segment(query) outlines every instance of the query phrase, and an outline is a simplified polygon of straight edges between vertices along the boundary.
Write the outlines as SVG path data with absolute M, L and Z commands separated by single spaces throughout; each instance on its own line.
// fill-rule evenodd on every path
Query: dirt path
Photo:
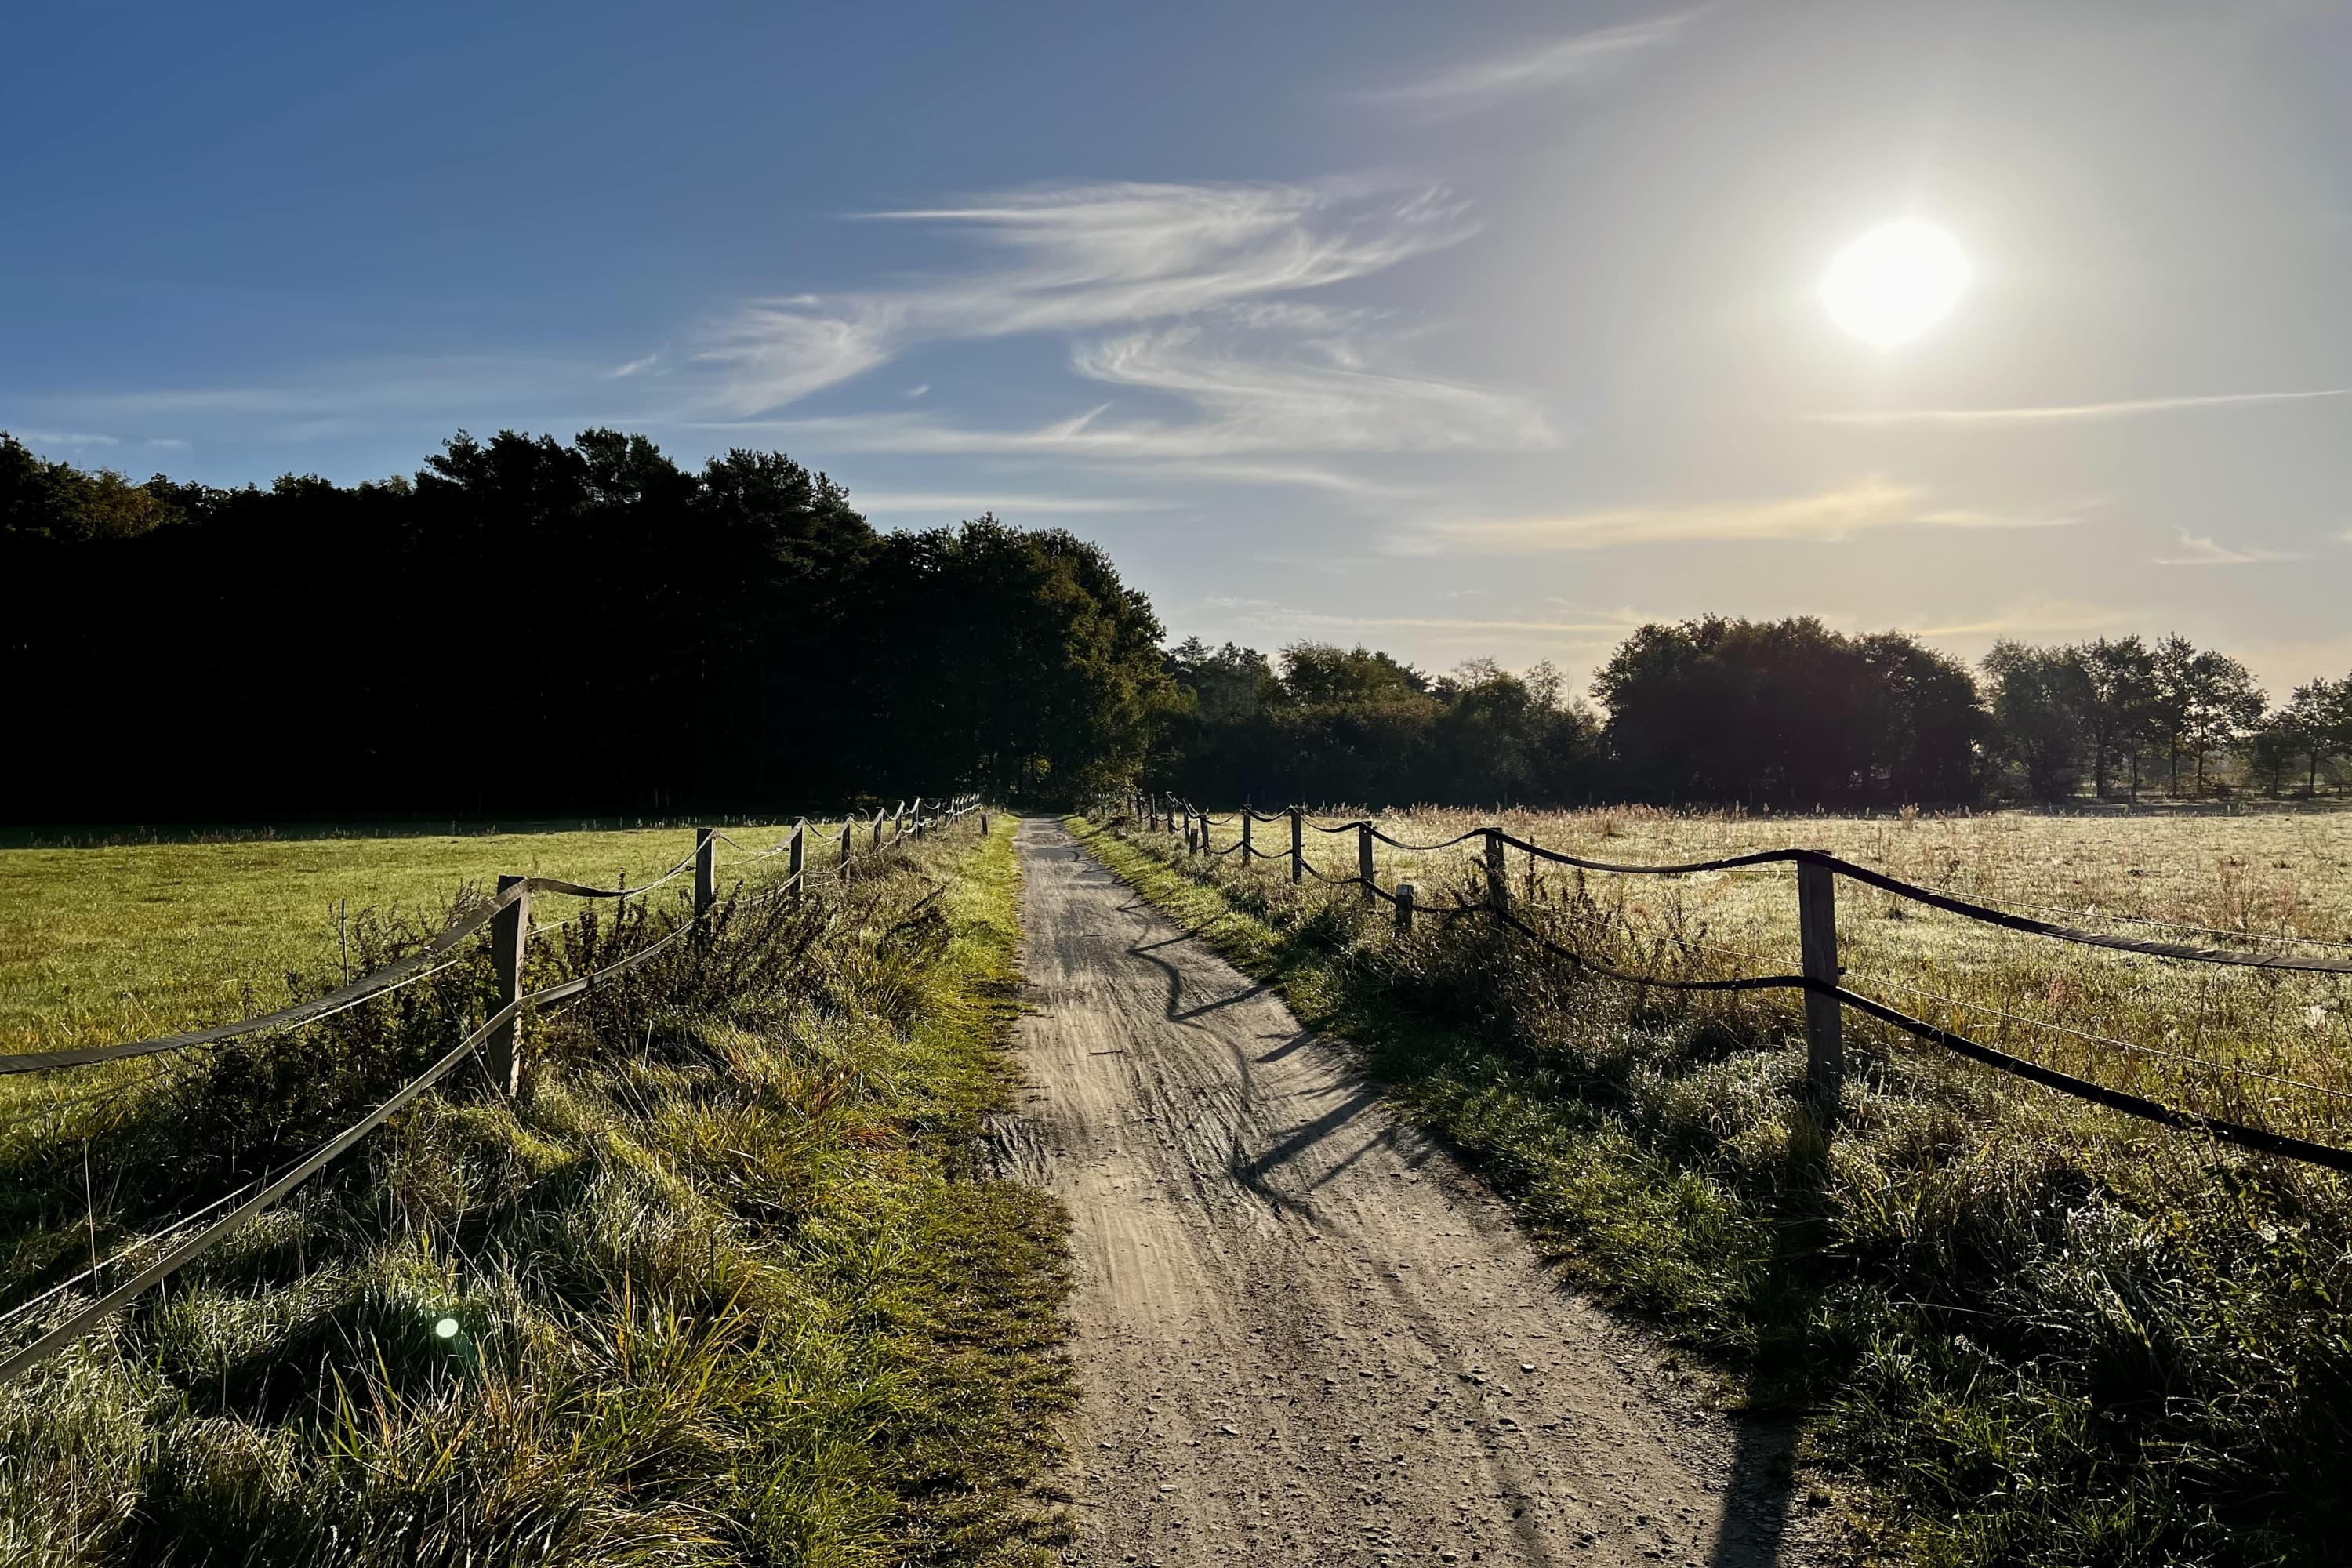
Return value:
M 1053 821 L 1030 819 L 1020 829 L 1030 1015 L 1021 1035 L 1034 1092 L 1004 1142 L 1013 1170 L 1060 1194 L 1076 1220 L 1076 1353 L 1085 1396 L 1073 1476 L 1084 1537 L 1067 1561 L 1091 1564 L 1436 1562 L 1750 1564 L 1828 1563 L 1814 1516 L 1780 1486 L 1785 1440 L 1700 1410 L 1659 1371 L 1662 1352 L 1552 1281 L 1502 1206 L 1452 1159 L 1399 1121 L 1339 1050 L 1302 1029 L 1288 1010 L 1120 884 Z

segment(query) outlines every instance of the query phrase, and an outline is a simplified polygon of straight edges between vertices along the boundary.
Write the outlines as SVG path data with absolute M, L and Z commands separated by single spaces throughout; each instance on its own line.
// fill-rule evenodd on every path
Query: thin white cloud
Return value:
M 1297 342 L 1277 356 L 1247 353 L 1259 342 L 1250 332 L 1214 335 L 1199 326 L 1182 325 L 1108 340 L 1079 351 L 1073 367 L 1091 380 L 1175 395 L 1205 416 L 1198 433 L 1243 441 L 1264 450 L 1349 450 L 1538 449 L 1555 444 L 1541 411 L 1520 396 L 1453 382 L 1379 370 L 1363 363 L 1360 345 L 1346 338 L 1318 337 Z
M 1491 58 L 1454 64 L 1418 80 L 1357 95 L 1360 101 L 1414 108 L 1435 119 L 1473 112 L 1523 96 L 1559 87 L 1590 82 L 1675 39 L 1690 21 L 1692 13 L 1684 13 L 1517 47 Z
M 2092 631 L 2140 623 L 2145 618 L 2142 611 L 2097 605 L 2073 599 L 2045 596 L 2022 599 L 1979 619 L 1923 627 L 1916 635 L 1938 637 L 1976 637 Z
M 1178 510 L 1185 503 L 1157 498 L 1110 498 L 966 493 L 865 491 L 852 489 L 851 505 L 866 515 L 955 515 L 972 518 L 989 510 L 999 513 L 1095 514 L 1152 512 Z
M 2154 558 L 2154 563 L 2168 566 L 2227 566 L 2300 560 L 2308 558 L 2300 552 L 2284 552 L 2262 547 L 2236 547 L 2221 544 L 2211 537 L 2195 535 L 2184 528 L 2178 530 L 2182 552 L 2179 555 Z
M 1129 476 L 1141 475 L 1192 481 L 1251 485 L 1280 485 L 1323 490 L 1356 500 L 1390 502 L 1424 498 L 1437 492 L 1423 485 L 1406 484 L 1339 468 L 1303 462 L 1213 458 L 1135 459 L 1118 463 L 1114 470 Z M 1113 471 L 1113 464 L 1097 465 Z
M 1475 553 L 1528 555 L 1660 542 L 1765 541 L 1836 542 L 1870 531 L 1899 526 L 2007 529 L 2064 526 L 2077 520 L 2072 515 L 2045 513 L 2005 514 L 1927 506 L 1925 492 L 1915 487 L 1872 476 L 1837 489 L 1796 497 L 1690 505 L 1641 505 L 1574 513 L 1438 522 L 1393 542 L 1393 552 L 1409 555 L 1459 549 Z
M 120 444 L 120 438 L 113 435 L 26 429 L 14 432 L 22 442 L 34 447 L 112 447 Z
M 904 395 L 910 399 L 918 399 L 926 395 L 931 390 L 929 383 L 922 383 L 915 385 L 908 389 Z
M 2116 401 L 2076 405 L 1965 409 L 1924 409 L 1834 412 L 1806 416 L 1813 422 L 1863 427 L 2003 428 L 2051 424 L 2107 421 L 2151 414 L 2336 398 L 2352 395 L 2352 388 L 2339 388 L 2199 395 Z
M 1096 330 L 1168 321 L 1349 280 L 1457 242 L 1475 231 L 1464 205 L 1440 188 L 1335 182 L 1320 184 L 1109 184 L 1044 187 L 961 205 L 866 215 L 876 220 L 943 224 L 963 232 L 1003 262 L 895 289 L 747 302 L 711 327 L 697 360 L 710 372 L 706 409 L 740 417 L 763 413 L 872 369 L 919 342 Z
M 817 315 L 797 308 L 793 300 L 745 304 L 707 335 L 707 347 L 694 357 L 699 363 L 717 368 L 719 378 L 714 399 L 719 408 L 747 416 L 779 406 L 887 363 L 901 346 L 895 341 L 904 311 L 878 301 L 848 302 L 842 312 Z
M 1110 402 L 1046 425 L 1015 428 L 975 428 L 911 413 L 695 423 L 695 428 L 752 431 L 846 451 L 1077 455 L 1106 461 L 1172 461 L 1250 454 L 1544 449 L 1558 444 L 1541 408 L 1522 395 L 1417 374 L 1380 361 L 1392 353 L 1376 321 L 1360 314 L 1274 303 L 1212 310 L 1192 321 L 1080 343 L 1072 353 L 1072 371 L 1087 380 L 1183 404 L 1188 417 L 1118 414 Z M 1331 471 L 1290 465 L 1280 479 L 1364 494 L 1376 488 Z M 1228 468 L 1226 477 L 1264 479 L 1273 473 Z
M 658 350 L 612 369 L 604 373 L 605 379 L 612 380 L 623 379 L 638 374 L 654 366 L 660 362 L 662 356 Z

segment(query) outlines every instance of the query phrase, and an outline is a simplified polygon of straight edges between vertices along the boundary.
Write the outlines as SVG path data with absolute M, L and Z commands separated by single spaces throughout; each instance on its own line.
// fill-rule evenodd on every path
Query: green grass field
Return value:
M 1538 959 L 1478 919 L 1424 919 L 1404 938 L 1351 889 L 1291 884 L 1283 867 L 1185 858 L 1180 838 L 1078 824 L 1099 857 L 1175 917 L 1281 989 L 1309 1023 L 1351 1039 L 1409 1110 L 1486 1170 L 1573 1277 L 1702 1352 L 1747 1406 L 1800 1419 L 1812 1458 L 1861 1481 L 1857 1512 L 1894 1557 L 1925 1564 L 2315 1564 L 2340 1561 L 2352 1433 L 2352 1195 L 2336 1175 L 2149 1127 L 1939 1054 L 1848 1017 L 1850 1077 L 1833 1129 L 1809 1109 L 1800 1011 L 1788 995 L 1644 993 Z M 1819 846 L 1927 884 L 2086 918 L 2134 913 L 2257 936 L 2347 937 L 2352 817 L 1755 821 L 1628 811 L 1504 818 L 1522 837 L 1600 859 L 1665 862 L 1793 844 Z M 2218 1079 L 2155 1069 L 2131 1051 L 2040 1028 L 2042 1021 L 2289 1071 L 2319 1087 L 2342 1081 L 2344 981 L 2216 973 L 1896 914 L 1849 887 L 1840 908 L 1848 984 L 1911 1005 L 1898 983 L 1956 999 L 1916 1009 L 2095 1078 L 2158 1092 L 2226 1092 Z M 1633 970 L 1696 975 L 1787 971 L 1795 962 L 1793 898 L 1786 868 L 1684 884 L 1567 877 L 1513 890 L 1578 949 Z M 1382 859 L 1382 882 L 1415 878 L 1431 901 L 1477 898 L 1479 874 L 1462 852 Z M 2347 1121 L 2311 1089 L 2264 1102 L 2240 1085 L 2237 1109 L 2273 1123 L 2339 1135 Z M 1401 838 L 1436 839 L 1482 820 L 1457 812 L 1381 817 Z M 1353 839 L 1324 837 L 1318 865 L 1352 875 Z
M 692 853 L 692 829 L 674 828 L 143 843 L 0 849 L 0 1052 L 77 1047 L 169 1033 L 284 1005 L 290 973 L 313 988 L 341 976 L 338 912 L 438 916 L 464 889 L 491 889 L 500 874 L 547 875 L 600 887 L 623 875 L 638 884 Z M 727 830 L 743 843 L 762 848 L 787 829 L 756 826 Z M 541 919 L 567 917 L 575 900 L 548 900 Z
M 1043 1484 L 1069 1386 L 1057 1313 L 1066 1288 L 1065 1218 L 1049 1198 L 975 1167 L 985 1118 L 1009 1104 L 1005 1041 L 1017 1006 L 1017 868 L 1009 818 L 983 840 L 970 820 L 801 900 L 729 911 L 709 942 L 687 942 L 529 1028 L 536 1094 L 511 1103 L 463 1068 L 278 1208 L 68 1352 L 0 1392 L 0 1561 L 52 1563 L 1045 1563 L 1068 1527 Z M 480 961 L 284 1037 L 256 1037 L 194 1054 L 168 1078 L 113 1084 L 105 1098 L 12 1124 L 0 1142 L 0 1279 L 13 1302 L 316 1143 L 442 1052 L 482 1006 Z M 209 886 L 208 907 L 248 921 L 229 955 L 288 950 L 320 889 L 316 845 L 285 845 L 249 861 L 182 858 L 173 877 L 242 863 L 247 897 Z M 350 845 L 350 882 L 432 891 L 485 843 Z M 646 940 L 660 915 L 615 931 L 606 916 L 534 942 L 532 984 Z M 677 837 L 550 843 L 539 866 L 569 876 L 657 869 Z M 187 958 L 144 972 L 204 977 Z

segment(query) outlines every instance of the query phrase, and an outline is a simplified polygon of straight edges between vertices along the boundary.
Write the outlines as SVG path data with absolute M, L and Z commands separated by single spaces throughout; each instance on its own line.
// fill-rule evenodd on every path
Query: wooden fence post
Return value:
M 1412 928 L 1416 889 L 1412 883 L 1400 883 L 1395 889 L 1395 921 L 1397 932 L 1409 935 Z
M 1486 829 L 1485 864 L 1487 888 L 1487 900 L 1490 910 L 1498 917 L 1506 911 L 1507 905 L 1507 893 L 1502 831 L 1497 826 Z
M 1801 969 L 1807 980 L 1835 989 L 1840 982 L 1835 910 L 1836 874 L 1830 867 L 1806 859 L 1797 862 Z M 1809 986 L 1805 993 L 1809 1087 L 1823 1116 L 1834 1118 L 1842 1094 L 1843 1058 L 1841 1004 L 1834 994 Z
M 877 816 L 871 826 L 871 847 L 878 851 L 882 845 L 882 826 L 887 814 L 877 808 Z
M 845 819 L 841 833 L 839 857 L 839 868 L 845 873 L 851 864 L 853 852 L 853 823 Z
M 1294 804 L 1288 810 L 1290 840 L 1290 879 L 1295 884 L 1303 881 L 1305 875 L 1305 864 L 1303 851 L 1303 807 Z
M 1373 831 L 1370 823 L 1367 821 L 1358 825 L 1358 873 L 1361 887 L 1362 900 L 1368 908 L 1377 900 L 1377 889 Z
M 1241 861 L 1245 869 L 1254 857 L 1254 820 L 1253 808 L 1245 803 L 1240 815 L 1241 826 Z
M 804 886 L 801 880 L 804 868 L 804 843 L 806 822 L 803 819 L 796 822 L 790 837 L 788 855 L 788 879 L 793 887 L 795 899 L 804 893 Z
M 513 901 L 492 916 L 491 946 L 499 1007 L 503 1009 L 521 996 L 520 980 L 530 931 L 530 894 L 525 877 L 501 876 L 497 888 L 500 895 L 518 889 Z M 495 1029 L 486 1043 L 486 1065 L 494 1084 L 510 1098 L 520 1094 L 521 1082 L 520 1016 L 519 1013 Z
M 705 826 L 697 828 L 694 877 L 694 902 L 695 917 L 698 921 L 708 914 L 716 902 L 715 858 L 716 829 Z

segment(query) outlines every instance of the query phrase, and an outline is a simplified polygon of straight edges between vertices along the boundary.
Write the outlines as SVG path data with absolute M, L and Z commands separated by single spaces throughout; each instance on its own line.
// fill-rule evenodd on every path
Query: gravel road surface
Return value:
M 1239 973 L 1119 882 L 1053 820 L 1027 819 L 1020 828 L 1029 1013 L 1020 1031 L 1031 1089 L 999 1137 L 1006 1171 L 1055 1191 L 1075 1215 L 1074 1349 L 1084 1394 L 1069 1476 L 1083 1537 L 1066 1561 L 1087 1564 L 1448 1563 L 1739 1565 L 1837 1563 L 1824 1513 L 1788 1489 L 1785 1433 L 1712 1413 L 1670 1370 L 1671 1352 L 1558 1283 L 1500 1203 L 1451 1157 L 1398 1119 L 1339 1046 L 1310 1035 L 1270 992 Z

